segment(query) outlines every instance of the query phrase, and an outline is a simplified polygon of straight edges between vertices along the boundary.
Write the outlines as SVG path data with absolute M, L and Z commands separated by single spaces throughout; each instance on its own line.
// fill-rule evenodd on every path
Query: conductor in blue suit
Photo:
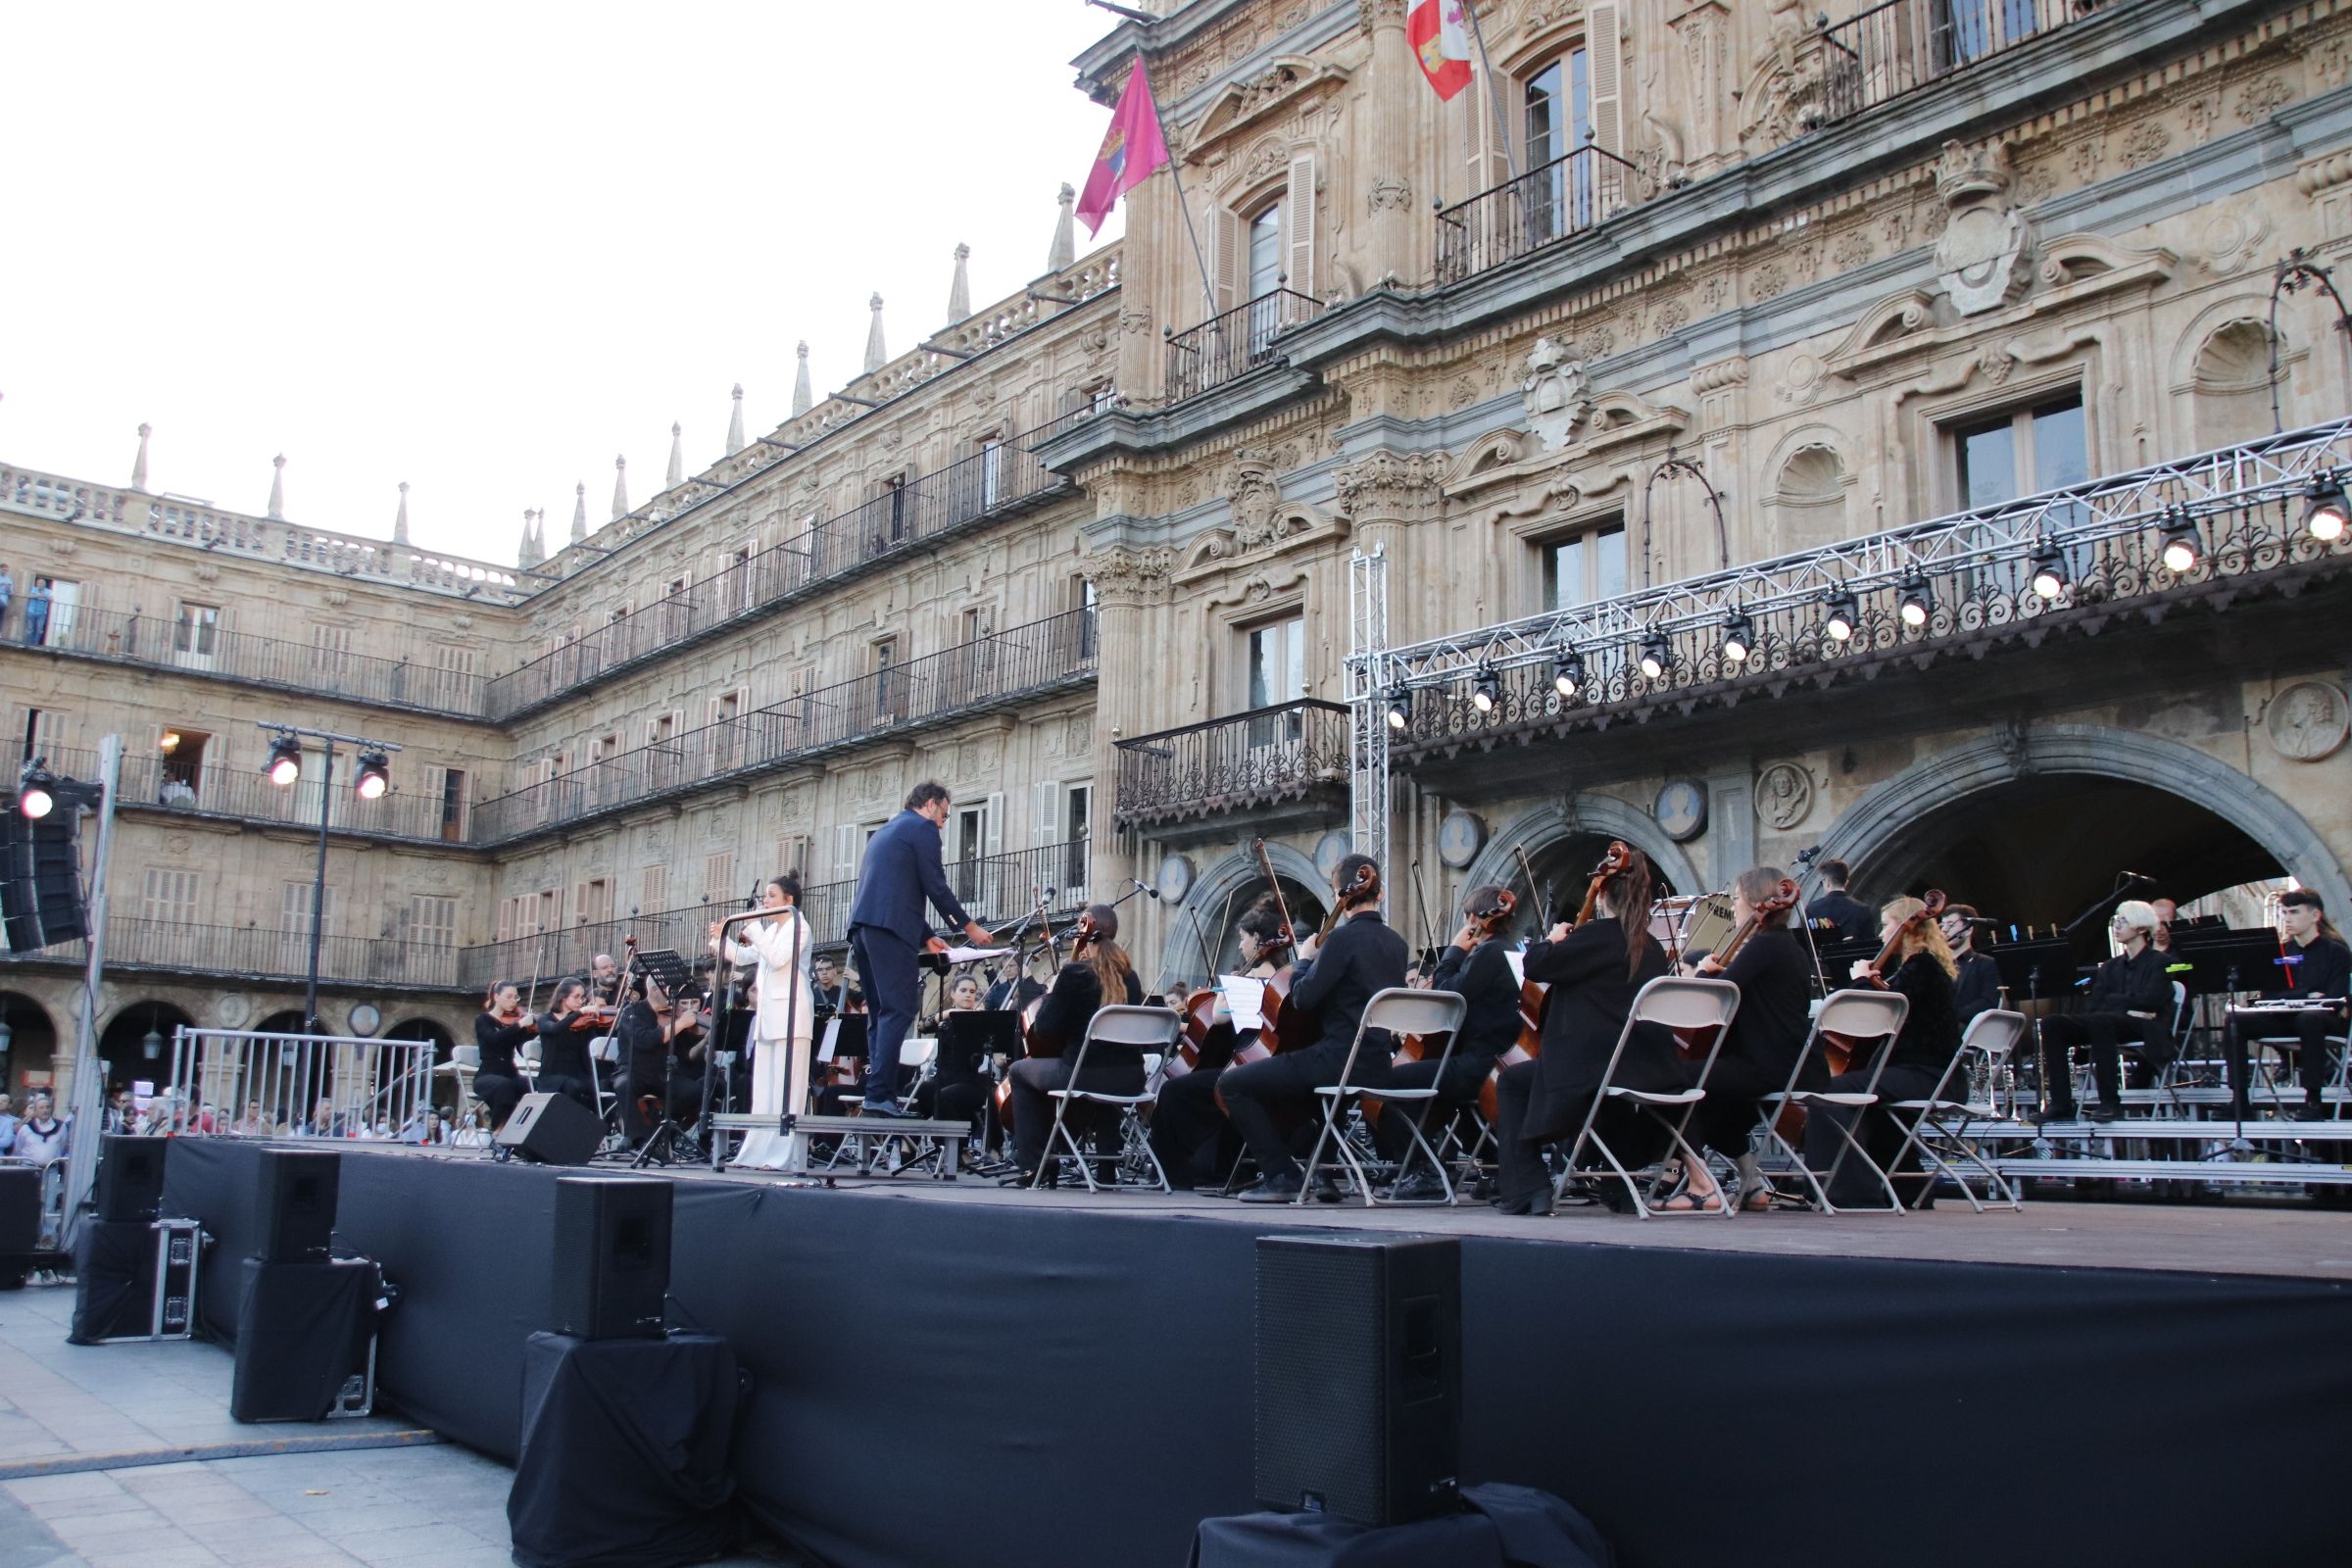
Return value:
M 894 1116 L 901 1046 L 916 1019 L 920 1002 L 919 954 L 946 951 L 947 944 L 932 934 L 924 913 L 926 901 L 978 947 L 992 946 L 992 934 L 970 917 L 948 885 L 943 866 L 942 832 L 951 808 L 950 791 L 936 782 L 917 783 L 906 799 L 906 808 L 873 835 L 864 852 L 849 931 L 852 955 L 871 1009 L 863 1113 Z

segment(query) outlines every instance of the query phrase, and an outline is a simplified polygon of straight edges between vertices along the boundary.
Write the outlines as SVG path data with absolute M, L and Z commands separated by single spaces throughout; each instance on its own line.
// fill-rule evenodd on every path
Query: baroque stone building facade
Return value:
M 126 814 L 113 896 L 125 937 L 100 1014 L 120 1056 L 154 1021 L 257 1022 L 300 993 L 280 961 L 316 843 L 253 778 L 272 718 L 398 740 L 394 832 L 349 806 L 329 836 L 338 1005 L 373 1001 L 389 1025 L 456 1027 L 480 981 L 572 966 L 624 932 L 675 947 L 772 869 L 801 868 L 835 931 L 863 834 L 920 775 L 956 790 L 949 858 L 989 918 L 1151 881 L 1127 930 L 1150 979 L 1201 978 L 1261 881 L 1251 840 L 1309 902 L 1377 757 L 1354 718 L 1388 708 L 1394 918 L 1417 934 L 1475 881 L 1511 879 L 1524 850 L 1546 890 L 1575 881 L 1606 838 L 1633 841 L 1686 893 L 1812 847 L 1852 859 L 1866 897 L 1935 882 L 2006 922 L 2062 921 L 2133 868 L 2183 899 L 2284 873 L 2346 903 L 2345 548 L 2302 528 L 2309 484 L 2350 465 L 2347 339 L 2327 291 L 2278 264 L 2332 265 L 2352 231 L 2352 18 L 2332 2 L 1913 0 L 1815 13 L 1770 0 L 1495 0 L 1478 13 L 1494 73 L 1443 103 L 1419 75 L 1399 0 L 1200 0 L 1116 30 L 1078 62 L 1082 89 L 1112 102 L 1138 51 L 1150 59 L 1203 260 L 1165 176 L 1134 192 L 1122 244 L 1080 261 L 1060 233 L 1049 274 L 801 412 L 591 531 L 583 489 L 571 543 L 514 571 L 346 538 L 18 469 L 0 473 L 16 580 L 87 563 L 77 624 L 44 648 L 0 647 L 18 732 L 56 755 L 118 729 L 160 799 Z M 0 975 L 21 1041 L 71 1016 L 64 967 L 20 956 Z M 194 802 L 162 803 L 167 728 L 208 736 Z M 257 962 L 159 962 L 191 926 L 237 932 Z M 1349 595 L 1370 555 L 1385 578 L 1386 634 L 1365 642 Z M 2198 548 L 2180 570 L 2155 559 L 2181 507 Z

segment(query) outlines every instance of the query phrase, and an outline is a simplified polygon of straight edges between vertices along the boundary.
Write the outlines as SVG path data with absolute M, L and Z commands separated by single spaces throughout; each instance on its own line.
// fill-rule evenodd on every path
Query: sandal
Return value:
M 1741 1212 L 1769 1212 L 1773 1204 L 1775 1191 L 1769 1182 L 1742 1190 L 1737 1205 Z
M 1661 1212 L 1703 1212 L 1722 1213 L 1725 1198 L 1723 1190 L 1719 1185 L 1704 1193 L 1694 1193 L 1686 1188 L 1652 1206 Z

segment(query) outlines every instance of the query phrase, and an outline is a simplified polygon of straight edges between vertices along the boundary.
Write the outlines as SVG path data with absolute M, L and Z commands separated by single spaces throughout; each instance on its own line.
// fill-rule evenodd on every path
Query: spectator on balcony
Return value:
M 26 1118 L 16 1129 L 9 1151 L 15 1158 L 44 1165 L 64 1157 L 68 1152 L 71 1131 L 71 1118 L 61 1119 L 55 1116 L 51 1097 L 45 1093 L 36 1093 L 29 1100 Z
M 8 564 L 4 562 L 0 562 L 0 635 L 5 635 L 7 612 L 14 596 L 15 586 Z
M 41 646 L 45 644 L 52 597 L 52 582 L 47 576 L 35 576 L 26 594 L 24 641 L 25 646 Z

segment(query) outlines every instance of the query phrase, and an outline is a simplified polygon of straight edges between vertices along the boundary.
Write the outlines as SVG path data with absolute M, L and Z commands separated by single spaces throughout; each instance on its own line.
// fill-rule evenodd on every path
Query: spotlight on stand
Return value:
M 1918 629 L 1926 626 L 1932 614 L 1932 594 L 1925 577 L 1915 571 L 1906 576 L 1902 585 L 1898 606 L 1898 614 L 1902 623 L 1909 628 Z
M 1499 702 L 1499 678 L 1491 665 L 1482 665 L 1473 678 L 1471 702 L 1474 708 L 1482 714 L 1492 712 Z
M 292 786 L 300 777 L 302 769 L 302 750 L 300 741 L 291 734 L 282 734 L 271 743 L 270 755 L 265 771 L 270 782 L 280 787 Z
M 2054 540 L 2045 540 L 2033 557 L 2031 587 L 2037 596 L 2046 601 L 2055 601 L 2065 592 L 2069 579 L 2064 553 Z
M 20 774 L 19 809 L 25 818 L 35 820 L 45 819 L 55 809 L 54 776 L 45 765 L 45 759 L 34 759 L 24 763 Z
M 1554 685 L 1557 693 L 1563 698 L 1574 698 L 1584 683 L 1586 676 L 1585 662 L 1580 653 L 1573 647 L 1560 652 L 1555 662 Z
M 1639 667 L 1643 677 L 1654 680 L 1660 678 L 1671 664 L 1671 649 L 1664 632 L 1653 630 L 1642 639 L 1639 655 Z
M 2311 537 L 2324 543 L 2334 543 L 2345 535 L 2348 520 L 2352 520 L 2352 506 L 2340 481 L 2330 475 L 2314 481 L 2303 520 L 2305 528 Z
M 2193 516 L 2184 507 L 2174 510 L 2164 527 L 2160 558 L 2167 569 L 2177 574 L 2186 573 L 2195 567 L 2203 554 L 2201 533 Z
M 1743 664 L 1753 651 L 1754 635 L 1752 619 L 1744 612 L 1735 611 L 1728 619 L 1722 642 L 1722 654 L 1726 660 L 1736 664 Z
M 370 751 L 360 754 L 354 789 L 362 800 L 372 802 L 382 797 L 389 787 L 388 759 L 381 751 Z
M 1386 718 L 1391 729 L 1398 731 L 1404 730 L 1410 722 L 1412 704 L 1412 694 L 1408 687 L 1400 684 L 1391 690 Z
M 1824 629 L 1831 640 L 1841 644 L 1851 639 L 1854 632 L 1858 617 L 1858 604 L 1855 596 L 1850 590 L 1840 589 L 1831 595 L 1826 604 Z

